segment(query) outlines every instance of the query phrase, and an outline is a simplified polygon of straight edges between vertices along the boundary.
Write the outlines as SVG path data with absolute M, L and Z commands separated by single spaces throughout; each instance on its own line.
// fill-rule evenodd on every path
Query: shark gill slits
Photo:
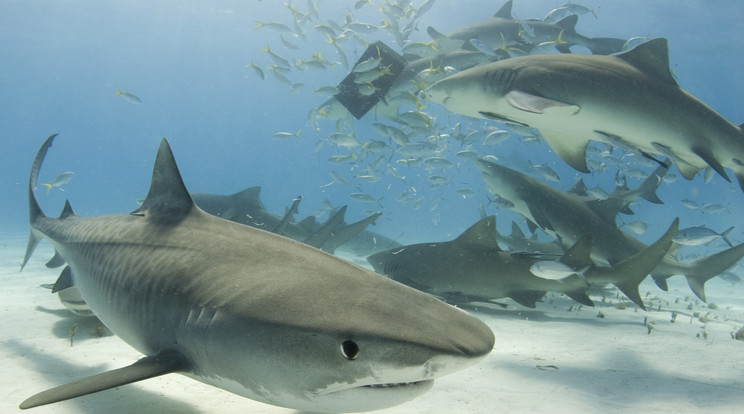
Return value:
M 341 352 L 344 357 L 349 360 L 355 360 L 358 356 L 360 351 L 359 346 L 355 342 L 350 340 L 345 340 L 341 345 Z

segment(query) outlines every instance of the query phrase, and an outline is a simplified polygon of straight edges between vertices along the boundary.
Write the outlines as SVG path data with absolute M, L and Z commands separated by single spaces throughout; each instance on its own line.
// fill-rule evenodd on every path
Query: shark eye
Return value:
M 357 358 L 360 350 L 357 344 L 350 340 L 346 340 L 341 345 L 341 352 L 344 357 L 349 360 L 353 360 Z

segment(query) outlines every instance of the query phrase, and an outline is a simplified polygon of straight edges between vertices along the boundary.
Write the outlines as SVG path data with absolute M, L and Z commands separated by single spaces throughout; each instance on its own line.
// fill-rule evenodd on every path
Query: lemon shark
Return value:
M 548 234 L 557 238 L 566 245 L 571 245 L 587 235 L 591 236 L 593 241 L 591 256 L 595 263 L 613 266 L 638 253 L 646 248 L 645 244 L 630 236 L 617 227 L 615 220 L 617 215 L 626 205 L 612 199 L 587 201 L 576 195 L 558 190 L 536 179 L 513 169 L 482 159 L 475 159 L 475 164 L 481 172 L 489 190 L 512 202 L 516 211 Z M 739 261 L 744 255 L 744 243 L 734 247 L 690 263 L 685 263 L 678 260 L 671 254 L 667 254 L 650 273 L 660 288 L 667 290 L 666 280 L 673 275 L 684 275 L 690 287 L 697 296 L 705 301 L 704 285 L 706 281 L 725 271 Z
M 590 259 L 592 237 L 588 235 L 581 238 L 562 256 L 502 251 L 496 240 L 496 216 L 489 216 L 476 223 L 454 240 L 445 242 L 415 244 L 374 254 L 367 259 L 375 270 L 396 280 L 427 292 L 445 297 L 453 296 L 470 300 L 488 300 L 509 297 L 522 305 L 534 308 L 536 302 L 549 291 L 561 292 L 582 304 L 593 306 L 593 301 L 585 294 L 590 285 L 612 283 L 622 290 L 627 296 L 641 308 L 645 307 L 638 291 L 638 285 L 659 263 L 672 245 L 672 237 L 677 233 L 678 219 L 674 222 L 666 234 L 655 243 L 611 267 L 597 267 Z M 535 263 L 548 259 L 559 261 L 576 270 L 588 268 L 581 277 L 574 275 L 561 280 L 550 280 L 535 276 L 530 270 Z
M 405 402 L 429 390 L 435 378 L 472 365 L 492 351 L 495 336 L 481 320 L 432 297 L 292 239 L 206 214 L 193 203 L 180 175 L 168 142 L 163 138 L 157 155 L 149 194 L 139 209 L 131 213 L 79 218 L 67 202 L 59 218 L 45 217 L 34 193 L 41 164 L 56 135 L 52 136 L 43 144 L 34 160 L 29 182 L 31 236 L 23 262 L 24 266 L 41 239 L 47 239 L 66 264 L 71 280 L 93 312 L 113 332 L 146 356 L 133 364 L 42 392 L 24 401 L 19 407 L 24 409 L 55 402 L 170 373 L 179 373 L 237 394 L 270 404 L 315 412 L 347 412 L 379 409 Z
M 468 69 L 436 82 L 426 91 L 429 99 L 442 104 L 450 111 L 468 116 L 493 119 L 537 128 L 550 146 L 564 161 L 579 171 L 588 172 L 585 155 L 588 142 L 596 140 L 623 147 L 658 161 L 658 155 L 672 158 L 685 178 L 690 179 L 702 168 L 709 167 L 728 180 L 727 168 L 733 171 L 744 190 L 744 133 L 741 126 L 733 125 L 707 105 L 679 87 L 669 69 L 667 39 L 659 38 L 640 45 L 630 51 L 608 56 L 567 54 L 535 55 L 509 59 Z
M 512 14 L 512 1 L 508 0 L 494 16 L 462 27 L 444 35 L 431 27 L 427 28 L 427 32 L 442 48 L 455 47 L 472 48 L 469 41 L 476 39 L 484 42 L 490 47 L 499 51 L 515 45 L 525 53 L 539 44 L 556 44 L 555 48 L 563 53 L 571 53 L 570 46 L 579 45 L 589 48 L 594 54 L 600 54 L 604 55 L 620 51 L 626 40 L 614 38 L 591 38 L 577 33 L 575 27 L 578 21 L 578 16 L 571 15 L 555 23 L 546 23 L 536 19 L 515 20 Z
M 345 220 L 346 205 L 341 207 L 333 213 L 326 223 L 320 225 L 312 215 L 298 222 L 292 219 L 297 210 L 302 197 L 298 196 L 283 217 L 268 211 L 260 198 L 261 186 L 254 186 L 230 195 L 203 193 L 191 193 L 191 197 L 200 208 L 209 213 L 232 221 L 280 234 L 287 237 L 304 242 L 333 254 L 337 248 L 361 251 L 364 256 L 398 244 L 392 240 L 379 234 L 365 230 L 371 224 L 382 214 L 376 213 L 349 225 Z M 369 239 L 380 243 L 368 243 Z

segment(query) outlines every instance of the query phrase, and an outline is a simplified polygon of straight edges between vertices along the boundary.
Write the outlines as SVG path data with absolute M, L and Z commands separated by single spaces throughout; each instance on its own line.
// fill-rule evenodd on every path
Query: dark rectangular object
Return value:
M 335 96 L 337 100 L 343 104 L 356 119 L 360 119 L 364 115 L 381 100 L 393 85 L 398 77 L 403 71 L 407 63 L 405 59 L 380 40 L 369 45 L 358 61 L 354 65 L 355 68 L 359 63 L 372 59 L 381 58 L 379 69 L 386 68 L 393 74 L 382 75 L 370 83 L 377 89 L 372 95 L 364 95 L 359 92 L 359 85 L 354 82 L 357 75 L 353 70 L 343 80 L 337 87 L 339 91 Z

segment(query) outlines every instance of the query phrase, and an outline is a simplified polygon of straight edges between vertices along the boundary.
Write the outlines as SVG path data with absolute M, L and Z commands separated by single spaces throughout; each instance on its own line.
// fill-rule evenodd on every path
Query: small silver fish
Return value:
M 286 132 L 278 132 L 273 135 L 273 138 L 277 140 L 284 140 L 296 137 L 296 138 L 300 138 L 300 130 L 298 130 L 298 131 L 294 133 Z
M 539 261 L 533 264 L 530 268 L 530 272 L 534 275 L 543 279 L 560 281 L 575 274 L 586 281 L 584 277 L 584 272 L 589 269 L 589 266 L 580 270 L 576 270 L 562 262 L 555 260 L 545 260 L 543 261 Z
M 696 227 L 691 227 L 680 230 L 672 239 L 675 242 L 683 245 L 692 246 L 704 245 L 718 238 L 722 238 L 730 247 L 734 247 L 732 243 L 728 238 L 728 234 L 735 228 L 731 227 L 721 233 L 715 232 L 715 231 L 704 226 L 694 226 Z
M 114 96 L 121 96 L 128 101 L 135 104 L 141 104 L 142 102 L 140 98 L 134 94 L 128 92 L 122 91 L 117 87 L 117 91 Z

